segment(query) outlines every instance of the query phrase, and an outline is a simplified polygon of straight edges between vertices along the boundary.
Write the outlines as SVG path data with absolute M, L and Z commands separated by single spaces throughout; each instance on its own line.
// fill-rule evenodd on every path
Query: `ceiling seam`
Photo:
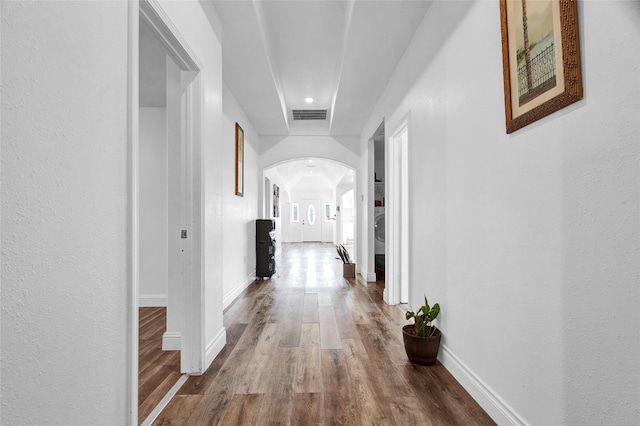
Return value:
M 333 122 L 336 101 L 342 73 L 347 46 L 348 39 L 352 18 L 355 0 L 349 0 L 346 7 L 345 24 L 345 30 L 342 39 L 341 53 L 334 72 L 334 84 L 330 109 L 329 128 L 329 133 L 331 133 Z
M 280 103 L 288 134 L 290 130 L 286 104 L 282 87 L 282 84 L 278 69 L 277 69 L 275 60 L 271 46 L 271 41 L 267 29 L 263 6 L 261 0 L 253 0 L 254 11 L 256 15 L 256 18 L 261 36 L 263 47 L 265 51 L 267 61 Z

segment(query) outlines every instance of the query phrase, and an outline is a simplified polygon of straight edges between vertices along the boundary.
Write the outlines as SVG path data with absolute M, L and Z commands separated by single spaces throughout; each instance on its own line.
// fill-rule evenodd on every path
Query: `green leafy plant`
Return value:
M 438 316 L 440 312 L 440 307 L 438 303 L 435 303 L 431 308 L 429 305 L 425 295 L 424 304 L 417 312 L 409 311 L 406 314 L 406 320 L 413 318 L 415 322 L 414 327 L 416 335 L 423 337 L 432 337 L 436 330 L 436 327 L 431 324 Z
M 337 245 L 336 244 L 336 249 L 340 258 L 344 264 L 352 264 L 349 253 L 345 247 L 341 244 Z

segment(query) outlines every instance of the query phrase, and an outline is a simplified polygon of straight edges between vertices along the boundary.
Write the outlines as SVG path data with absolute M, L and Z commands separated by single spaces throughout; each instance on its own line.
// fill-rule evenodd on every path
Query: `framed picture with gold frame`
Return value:
M 577 6 L 577 0 L 500 0 L 505 109 L 506 117 L 506 132 L 511 133 L 569 105 L 581 99 L 583 95 L 581 72 Z
M 236 139 L 235 150 L 236 156 L 235 179 L 235 194 L 239 196 L 244 196 L 244 132 L 240 125 L 236 122 Z

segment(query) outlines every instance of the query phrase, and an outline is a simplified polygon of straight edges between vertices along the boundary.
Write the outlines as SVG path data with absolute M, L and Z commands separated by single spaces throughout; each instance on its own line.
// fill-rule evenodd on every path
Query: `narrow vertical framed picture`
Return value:
M 236 155 L 235 180 L 235 194 L 238 196 L 244 196 L 244 134 L 243 130 L 240 125 L 236 122 L 236 140 L 235 151 Z
M 505 112 L 506 118 L 506 133 L 511 133 L 582 99 L 583 93 L 581 74 L 580 51 L 578 23 L 577 0 L 500 0 Z

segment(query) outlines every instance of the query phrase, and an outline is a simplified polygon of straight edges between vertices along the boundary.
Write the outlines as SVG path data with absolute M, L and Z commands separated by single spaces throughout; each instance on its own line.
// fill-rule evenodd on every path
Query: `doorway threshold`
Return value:
M 141 426 L 151 426 L 152 424 L 177 393 L 183 385 L 187 380 L 189 376 L 188 374 L 183 374 L 170 390 L 167 393 L 158 404 L 141 424 Z

